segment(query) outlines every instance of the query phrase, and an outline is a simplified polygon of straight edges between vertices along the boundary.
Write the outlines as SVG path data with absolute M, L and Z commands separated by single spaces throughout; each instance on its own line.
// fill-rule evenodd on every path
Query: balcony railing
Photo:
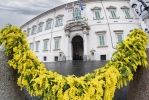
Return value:
M 69 20 L 68 19 L 67 24 L 80 21 L 84 21 L 88 20 L 84 17 L 81 18 L 77 17 L 71 20 Z

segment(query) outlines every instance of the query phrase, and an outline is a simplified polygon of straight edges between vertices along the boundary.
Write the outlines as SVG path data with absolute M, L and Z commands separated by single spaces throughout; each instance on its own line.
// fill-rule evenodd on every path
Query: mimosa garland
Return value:
M 95 70 L 94 73 L 89 73 L 83 76 L 79 77 L 73 76 L 75 75 L 70 75 L 66 77 L 61 75 L 56 72 L 50 71 L 45 68 L 44 64 L 40 62 L 33 52 L 29 49 L 28 44 L 28 40 L 27 42 L 26 35 L 27 33 L 21 31 L 21 29 L 15 26 L 10 25 L 6 25 L 5 27 L 0 30 L 0 45 L 6 46 L 5 47 L 5 53 L 9 56 L 9 60 L 8 62 L 10 66 L 17 70 L 20 75 L 18 79 L 17 83 L 22 89 L 22 87 L 26 87 L 28 91 L 31 96 L 37 96 L 41 98 L 44 98 L 44 100 L 111 100 L 114 96 L 115 89 L 118 87 L 119 88 L 127 84 L 128 81 L 132 80 L 133 76 L 133 72 L 136 71 L 136 70 L 138 66 L 142 66 L 146 67 L 148 63 L 147 64 L 146 57 L 147 57 L 145 52 L 149 37 L 148 34 L 139 29 L 134 29 L 128 36 L 125 40 L 118 44 L 117 49 L 117 51 L 113 53 L 113 55 L 110 61 L 103 67 Z

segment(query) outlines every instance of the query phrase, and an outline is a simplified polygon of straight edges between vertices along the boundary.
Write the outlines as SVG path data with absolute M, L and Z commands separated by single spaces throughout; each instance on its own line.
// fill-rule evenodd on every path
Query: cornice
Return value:
M 33 25 L 32 28 L 37 26 L 35 25 Z
M 114 6 L 109 5 L 111 6 L 106 7 L 106 9 L 116 9 L 116 7 Z
M 45 22 L 41 22 L 37 25 L 40 25 L 44 23 Z
M 53 39 L 58 39 L 62 37 L 60 36 L 55 36 L 57 37 L 53 37 Z
M 53 20 L 53 18 L 49 18 L 45 21 L 47 22 Z
M 98 35 L 101 34 L 106 34 L 106 30 L 102 30 L 104 31 L 98 31 L 94 32 Z
M 91 7 L 91 11 L 97 10 L 101 10 L 103 8 L 99 7 L 96 6 L 92 8 Z
M 55 17 L 58 18 L 65 16 L 62 14 L 60 14 Z
M 129 9 L 129 7 L 128 7 L 124 5 L 124 6 L 121 7 L 121 9 Z
M 114 30 L 115 33 L 120 33 L 118 32 L 122 33 L 124 31 L 122 30 Z

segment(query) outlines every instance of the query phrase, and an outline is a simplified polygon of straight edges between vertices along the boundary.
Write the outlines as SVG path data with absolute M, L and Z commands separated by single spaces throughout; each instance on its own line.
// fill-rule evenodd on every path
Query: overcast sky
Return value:
M 13 25 L 20 26 L 22 25 L 31 19 L 40 14 L 48 10 L 57 6 L 59 6 L 66 3 L 74 1 L 77 1 L 75 0 L 0 0 L 0 28 L 1 28 L 7 23 L 9 23 Z

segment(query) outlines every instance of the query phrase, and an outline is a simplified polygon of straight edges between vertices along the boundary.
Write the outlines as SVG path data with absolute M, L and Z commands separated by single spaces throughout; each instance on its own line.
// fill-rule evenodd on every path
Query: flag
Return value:
M 65 11 L 66 10 L 68 10 L 68 7 L 66 3 Z
M 82 2 L 81 1 L 79 6 L 82 11 L 83 9 Z

